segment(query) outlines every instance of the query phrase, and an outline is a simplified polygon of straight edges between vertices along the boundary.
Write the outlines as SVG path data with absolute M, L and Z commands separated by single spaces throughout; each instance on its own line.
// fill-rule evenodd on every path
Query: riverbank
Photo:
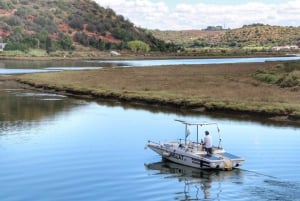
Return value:
M 144 104 L 160 107 L 169 107 L 196 112 L 219 112 L 234 113 L 238 115 L 246 115 L 263 116 L 274 120 L 287 121 L 300 121 L 300 104 L 299 106 L 300 95 L 299 91 L 286 88 L 281 88 L 275 85 L 264 83 L 255 79 L 252 74 L 258 70 L 267 70 L 273 68 L 277 65 L 277 62 L 267 62 L 265 63 L 229 64 L 203 65 L 192 65 L 153 67 L 105 68 L 100 70 L 70 71 L 47 73 L 40 73 L 15 76 L 15 79 L 20 82 L 43 90 L 53 90 L 56 92 L 97 99 L 101 98 L 117 100 L 125 102 Z
M 240 52 L 242 53 L 234 52 L 232 54 L 208 53 L 204 53 L 190 52 L 170 53 L 160 52 L 138 53 L 137 54 L 130 52 L 120 52 L 120 55 L 116 55 L 112 54 L 108 51 L 95 51 L 94 49 L 90 49 L 87 51 L 73 51 L 75 52 L 58 51 L 51 54 L 50 55 L 45 52 L 37 54 L 33 50 L 33 53 L 16 52 L 12 51 L 13 52 L 6 51 L 0 53 L 0 60 L 25 60 L 40 61 L 63 60 L 130 60 L 159 59 L 201 59 L 224 58 L 247 58 L 270 57 L 280 57 L 293 56 L 297 55 L 290 52 L 260 52 L 248 53 Z

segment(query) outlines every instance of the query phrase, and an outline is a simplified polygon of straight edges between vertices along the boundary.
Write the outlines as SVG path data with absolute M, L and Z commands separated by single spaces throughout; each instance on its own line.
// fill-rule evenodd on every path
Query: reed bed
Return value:
M 191 110 L 227 111 L 245 113 L 265 114 L 272 116 L 284 116 L 298 120 L 300 119 L 300 97 L 299 88 L 282 88 L 279 86 L 259 81 L 252 76 L 254 72 L 261 71 L 267 71 L 279 64 L 276 62 L 266 62 L 268 63 L 234 64 L 206 65 L 192 65 L 149 67 L 111 68 L 106 68 L 97 70 L 75 71 L 69 71 L 49 73 L 42 73 L 23 75 L 17 77 L 18 81 L 40 88 L 53 89 L 79 95 L 88 95 L 93 97 L 112 98 L 130 102 L 137 101 L 149 104 L 165 105 L 183 108 Z

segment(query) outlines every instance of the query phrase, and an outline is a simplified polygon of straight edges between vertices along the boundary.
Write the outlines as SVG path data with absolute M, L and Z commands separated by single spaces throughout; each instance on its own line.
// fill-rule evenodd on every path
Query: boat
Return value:
M 185 127 L 184 131 L 185 131 L 184 139 L 175 140 L 163 143 L 158 142 L 148 141 L 145 147 L 150 149 L 159 154 L 163 158 L 179 164 L 180 164 L 196 168 L 204 169 L 231 170 L 239 167 L 244 163 L 245 159 L 227 152 L 221 145 L 222 141 L 220 135 L 220 130 L 217 123 L 197 122 L 190 122 L 182 120 L 175 119 L 176 122 L 182 123 Z M 217 146 L 213 145 L 212 148 L 212 152 L 208 153 L 205 149 L 205 145 L 203 140 L 199 141 L 199 127 L 207 127 L 211 128 L 211 126 L 216 126 L 218 134 L 219 142 Z M 196 127 L 196 141 L 190 140 L 190 133 L 189 128 L 192 126 Z

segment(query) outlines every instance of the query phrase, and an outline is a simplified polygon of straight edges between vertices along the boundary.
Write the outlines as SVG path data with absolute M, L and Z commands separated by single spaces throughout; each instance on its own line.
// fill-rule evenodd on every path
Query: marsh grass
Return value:
M 295 87 L 295 90 L 300 88 L 300 61 L 288 61 L 290 62 L 285 62 L 281 64 L 277 65 L 270 69 L 266 71 L 262 70 L 257 70 L 254 74 L 253 72 L 253 77 L 261 81 L 272 84 L 275 84 L 281 87 L 286 87 L 288 88 Z
M 281 63 L 269 62 L 267 63 L 237 64 L 203 65 L 189 65 L 175 66 L 153 67 L 107 68 L 98 70 L 76 71 L 69 71 L 50 73 L 31 74 L 18 76 L 18 80 L 36 87 L 49 88 L 53 88 L 60 91 L 66 91 L 72 93 L 86 95 L 90 95 L 94 97 L 105 97 L 119 99 L 125 101 L 141 101 L 149 104 L 170 105 L 178 107 L 184 107 L 192 109 L 203 108 L 207 110 L 218 110 L 253 113 L 260 113 L 276 115 L 298 115 L 300 112 L 300 104 L 299 106 L 300 92 L 280 87 L 275 84 L 266 83 L 260 81 L 252 75 L 256 72 L 268 72 Z

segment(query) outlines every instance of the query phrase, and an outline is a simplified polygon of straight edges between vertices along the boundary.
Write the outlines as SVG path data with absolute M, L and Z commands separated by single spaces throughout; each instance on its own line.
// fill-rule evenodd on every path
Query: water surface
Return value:
M 55 71 L 76 70 L 99 69 L 106 67 L 135 67 L 152 66 L 179 65 L 208 64 L 217 64 L 240 63 L 250 63 L 259 62 L 278 61 L 282 61 L 299 60 L 300 58 L 299 56 L 290 56 L 288 57 L 270 57 L 248 58 L 229 58 L 207 59 L 165 59 L 155 60 L 151 59 L 139 60 L 90 60 L 80 61 L 82 60 L 75 61 L 69 60 L 47 61 L 21 61 L 5 60 L 0 62 L 0 75 L 16 74 L 33 73 L 48 72 Z
M 101 64 L 108 65 L 112 65 L 113 64 L 117 66 L 129 67 L 136 66 L 140 67 L 147 66 L 154 66 L 175 65 L 184 65 L 205 64 L 219 64 L 240 63 L 258 63 L 276 61 L 284 61 L 299 60 L 300 58 L 299 56 L 291 56 L 287 57 L 268 57 L 246 58 L 227 58 L 205 59 L 171 59 L 149 60 L 116 60 L 106 61 L 102 60 L 96 61 L 90 61 L 88 62 L 93 63 L 97 62 Z
M 183 114 L 171 111 L 151 110 L 117 104 L 80 100 L 54 94 L 50 94 L 27 90 L 0 82 L 0 197 L 0 201 L 22 201 L 26 200 L 37 201 L 69 201 L 104 200 L 108 201 L 131 200 L 236 200 L 244 201 L 261 200 L 299 200 L 300 182 L 300 136 L 299 127 L 265 124 L 256 121 L 238 120 L 222 117 Z M 234 154 L 242 156 L 246 159 L 244 166 L 234 171 L 203 171 L 190 168 L 162 160 L 158 155 L 150 150 L 145 150 L 144 146 L 147 140 L 160 141 L 183 138 L 184 127 L 173 119 L 181 119 L 195 121 L 218 122 L 221 133 L 223 147 Z M 216 132 L 212 131 L 214 141 L 217 142 Z M 191 134 L 196 133 L 191 129 Z M 199 131 L 204 134 L 204 129 Z

